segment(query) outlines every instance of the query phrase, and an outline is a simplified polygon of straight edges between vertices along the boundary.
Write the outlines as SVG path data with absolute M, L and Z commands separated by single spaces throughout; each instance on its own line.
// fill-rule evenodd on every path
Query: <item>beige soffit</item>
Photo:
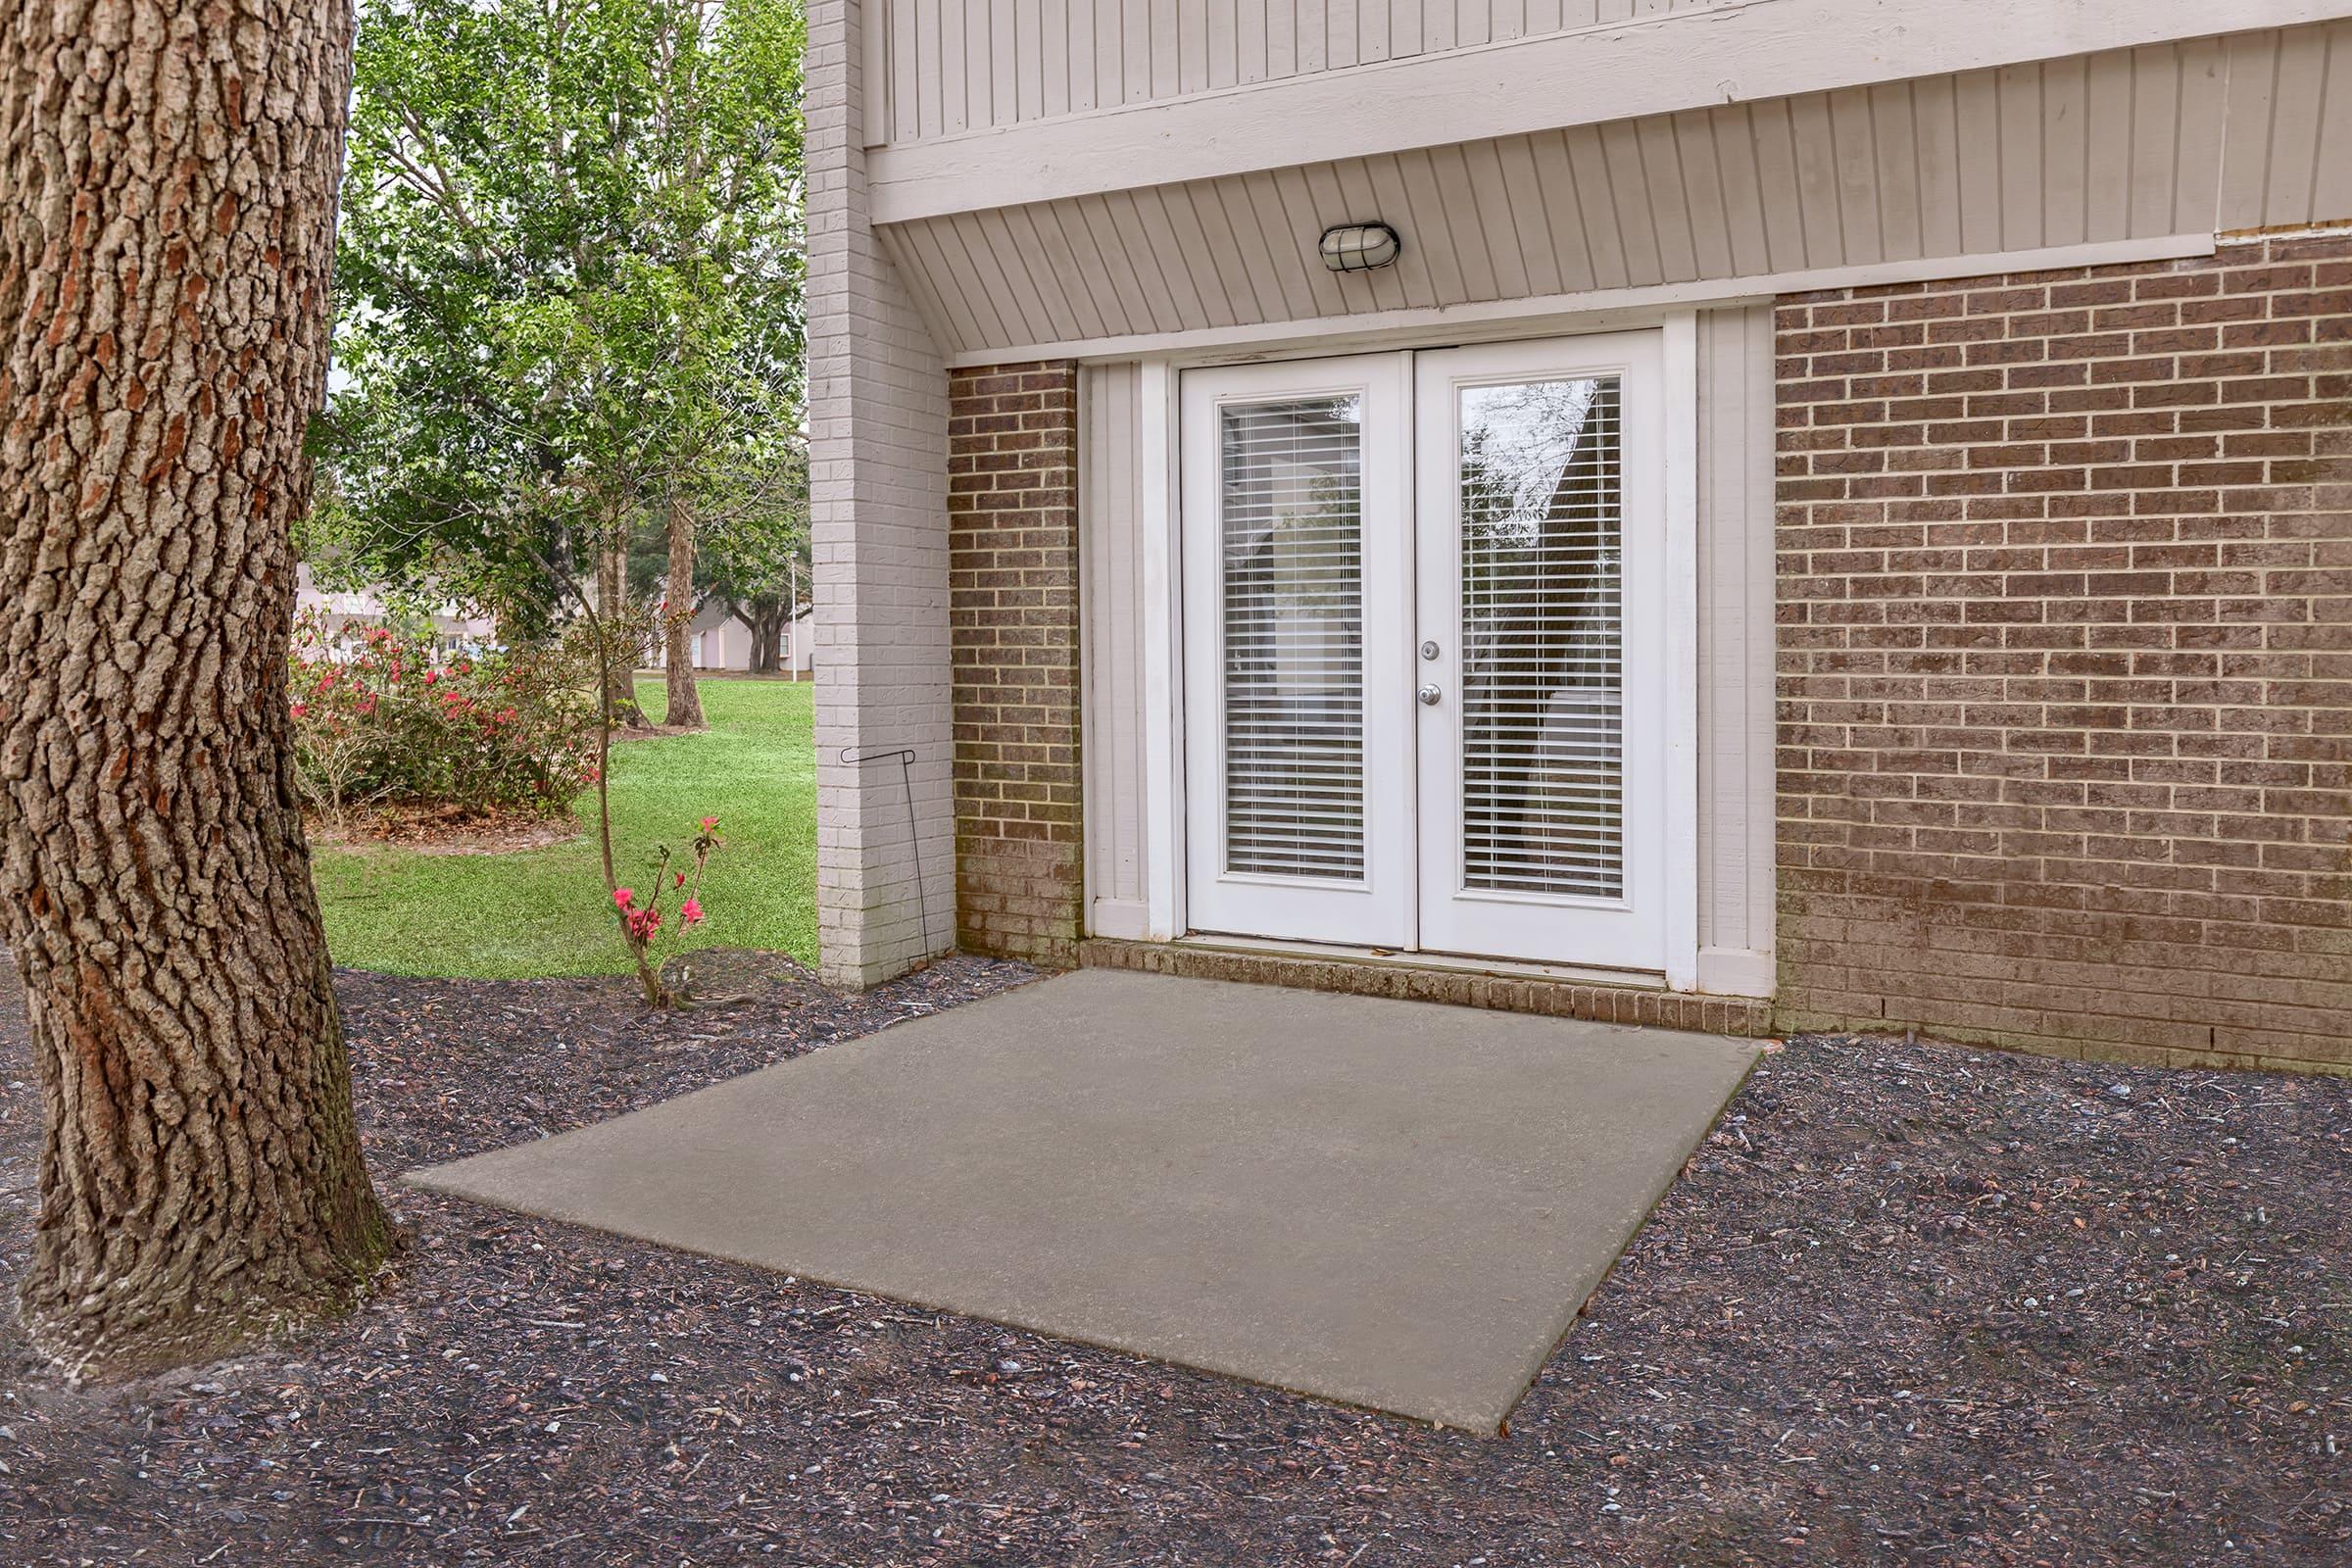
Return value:
M 2349 22 L 2127 50 L 1025 205 L 889 225 L 881 236 L 951 357 L 1138 351 L 1200 341 L 1265 341 L 1292 323 L 1515 309 L 1513 302 L 1691 301 L 1883 277 L 1937 275 L 1946 259 L 1976 259 L 1971 270 L 2126 259 L 2190 253 L 2218 230 L 2352 216 L 2352 28 Z M 1325 225 L 1377 218 L 1403 233 L 1404 257 L 1393 269 L 1342 279 L 1319 265 L 1314 242 Z
M 1305 163 L 1529 132 L 2149 45 L 2224 31 L 2270 29 L 2338 20 L 2348 12 L 2341 0 L 1743 0 L 1602 28 L 1517 40 L 874 149 L 867 163 L 878 223 L 1128 188 L 1148 170 L 1154 183 L 1209 178 Z M 1012 44 L 1026 61 L 1043 43 L 1026 34 Z
M 901 144 L 1192 96 L 1571 31 L 1621 28 L 1690 11 L 1752 4 L 1757 0 L 884 0 L 867 13 L 865 128 L 868 145 Z

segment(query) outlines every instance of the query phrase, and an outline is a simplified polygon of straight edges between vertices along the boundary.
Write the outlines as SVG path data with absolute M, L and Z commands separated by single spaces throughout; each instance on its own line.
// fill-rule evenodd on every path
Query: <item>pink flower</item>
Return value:
M 685 924 L 690 926 L 700 923 L 704 917 L 704 911 L 696 899 L 688 898 L 683 901 L 680 907 L 680 914 Z
M 673 873 L 674 879 L 673 886 L 683 886 L 686 879 L 685 873 L 681 872 Z
M 710 831 L 715 827 L 717 820 L 716 816 L 707 816 L 701 819 L 701 827 L 706 831 Z
M 439 670 L 428 670 L 423 678 L 427 685 L 437 683 L 439 677 Z
M 291 705 L 292 715 L 298 719 L 306 715 L 307 708 L 304 703 L 296 702 Z
M 629 908 L 633 900 L 633 891 L 628 888 L 618 888 L 612 894 L 613 901 L 616 906 L 623 909 Z

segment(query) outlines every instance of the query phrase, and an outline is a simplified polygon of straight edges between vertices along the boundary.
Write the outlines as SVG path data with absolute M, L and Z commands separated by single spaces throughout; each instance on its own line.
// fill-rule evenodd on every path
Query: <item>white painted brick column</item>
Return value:
M 956 927 L 950 700 L 949 538 L 946 515 L 947 380 L 944 362 L 867 220 L 859 0 L 810 0 L 806 82 L 808 226 L 812 547 L 815 567 L 818 925 L 823 977 L 836 984 L 866 987 L 953 946 Z M 842 763 L 844 750 L 883 751 L 912 747 L 915 830 L 910 838 L 906 794 L 897 762 Z

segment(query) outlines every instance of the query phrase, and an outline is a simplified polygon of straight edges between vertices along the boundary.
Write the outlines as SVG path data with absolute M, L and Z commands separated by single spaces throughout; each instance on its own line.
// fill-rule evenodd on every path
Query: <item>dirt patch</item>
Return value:
M 547 848 L 578 838 L 585 829 L 579 820 L 566 814 L 553 817 L 523 813 L 488 813 L 457 808 L 429 806 L 384 806 L 356 814 L 341 828 L 321 816 L 306 813 L 306 833 L 314 846 L 336 847 L 382 845 L 425 855 L 472 855 L 514 853 Z
M 1761 1065 L 1496 1440 L 1474 1439 L 388 1187 L 416 1241 L 380 1301 L 297 1345 L 116 1392 L 75 1392 L 30 1370 L 11 1318 L 0 1331 L 0 1531 L 11 1560 L 449 1564 L 1333 1564 L 1335 1568 L 1786 1564 L 2328 1564 L 2352 1555 L 2352 1082 L 2117 1068 L 1845 1038 L 1798 1040 Z M 368 1150 L 379 1175 L 587 1122 L 1026 979 L 1019 966 L 959 959 L 859 997 L 829 992 L 788 964 L 744 961 L 761 1001 L 725 1014 L 647 1018 L 609 981 L 462 982 L 339 975 Z M 21 1269 L 28 1243 L 39 1118 L 14 1001 L 0 996 L 0 1268 Z

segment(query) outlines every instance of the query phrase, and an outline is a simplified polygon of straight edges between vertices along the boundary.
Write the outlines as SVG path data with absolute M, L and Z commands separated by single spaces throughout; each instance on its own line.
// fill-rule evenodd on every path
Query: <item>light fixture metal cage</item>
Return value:
M 1396 230 L 1384 221 L 1333 225 L 1322 232 L 1318 248 L 1323 263 L 1332 272 L 1347 273 L 1367 271 L 1394 265 L 1401 253 L 1401 240 Z

